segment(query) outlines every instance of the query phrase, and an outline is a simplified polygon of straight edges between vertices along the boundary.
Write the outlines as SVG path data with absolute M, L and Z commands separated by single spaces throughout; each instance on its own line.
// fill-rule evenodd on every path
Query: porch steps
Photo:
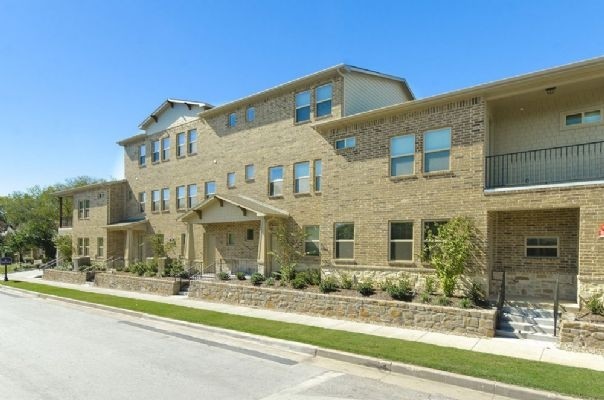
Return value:
M 183 296 L 187 297 L 189 293 L 189 282 L 187 281 L 183 281 L 181 285 L 180 290 L 178 293 L 179 296 Z
M 521 302 L 506 302 L 503 308 L 497 324 L 496 336 L 502 337 L 528 339 L 545 341 L 554 343 L 558 340 L 554 335 L 554 316 L 553 307 L 548 304 Z M 559 311 L 564 311 L 562 307 Z

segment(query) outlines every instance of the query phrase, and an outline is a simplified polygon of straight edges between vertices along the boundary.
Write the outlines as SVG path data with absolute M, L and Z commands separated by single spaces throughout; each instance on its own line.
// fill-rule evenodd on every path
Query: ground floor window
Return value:
M 318 225 L 304 226 L 305 241 L 304 246 L 304 254 L 310 256 L 320 256 L 320 230 Z
M 553 258 L 558 257 L 558 246 L 559 242 L 558 237 L 527 237 L 526 240 L 525 253 L 526 257 L 549 257 Z
M 335 223 L 335 259 L 354 259 L 354 223 Z
M 88 256 L 89 254 L 89 238 L 78 238 L 78 255 L 83 256 Z
M 253 241 L 254 239 L 254 229 L 250 228 L 246 230 L 246 240 L 249 241 Z
M 104 238 L 102 237 L 98 237 L 97 240 L 97 256 L 101 257 L 104 256 Z
M 231 246 L 235 244 L 234 234 L 230 232 L 228 234 L 227 232 L 226 243 L 227 241 L 227 246 Z
M 413 222 L 400 222 L 396 221 L 394 222 L 390 222 L 390 261 L 413 261 Z

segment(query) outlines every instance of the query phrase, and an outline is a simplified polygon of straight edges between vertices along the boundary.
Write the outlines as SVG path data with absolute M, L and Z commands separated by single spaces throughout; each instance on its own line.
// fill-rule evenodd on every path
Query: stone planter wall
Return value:
M 600 354 L 604 354 L 604 324 L 579 321 L 562 321 L 560 332 L 560 346 L 562 349 Z
M 76 284 L 83 284 L 87 281 L 90 281 L 94 278 L 95 272 L 82 272 L 70 271 L 51 269 L 45 269 L 43 272 L 43 279 L 45 280 L 62 282 Z
M 315 315 L 385 325 L 409 328 L 414 328 L 481 337 L 493 337 L 495 332 L 496 318 L 496 310 L 470 310 L 402 302 L 340 296 L 336 294 L 321 294 L 285 289 L 256 287 L 215 282 L 192 281 L 189 290 L 189 297 L 216 302 L 258 307 L 288 312 Z
M 96 286 L 101 287 L 122 290 L 140 292 L 168 296 L 178 294 L 180 287 L 180 281 L 172 279 L 164 279 L 146 278 L 126 275 L 107 273 L 96 273 L 94 280 Z

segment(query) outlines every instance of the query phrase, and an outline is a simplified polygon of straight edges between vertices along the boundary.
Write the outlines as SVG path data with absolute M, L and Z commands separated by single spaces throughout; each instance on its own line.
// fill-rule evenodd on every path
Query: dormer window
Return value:
M 297 123 L 311 120 L 310 119 L 311 103 L 311 98 L 310 91 L 306 91 L 295 94 L 295 122 Z

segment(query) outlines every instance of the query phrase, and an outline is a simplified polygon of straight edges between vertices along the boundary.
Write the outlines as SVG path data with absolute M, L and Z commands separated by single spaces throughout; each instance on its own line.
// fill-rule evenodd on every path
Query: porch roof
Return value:
M 102 227 L 108 230 L 145 230 L 148 221 L 145 217 L 144 219 L 128 220 L 122 221 L 104 226 Z
M 240 209 L 245 216 L 247 211 L 254 213 L 258 217 L 275 217 L 284 218 L 289 216 L 288 212 L 275 207 L 271 205 L 243 195 L 230 195 L 216 194 L 205 200 L 177 219 L 183 222 L 190 222 L 196 219 L 201 219 L 202 211 L 218 204 L 222 207 L 224 202 Z M 235 222 L 241 220 L 234 215 L 231 221 Z

